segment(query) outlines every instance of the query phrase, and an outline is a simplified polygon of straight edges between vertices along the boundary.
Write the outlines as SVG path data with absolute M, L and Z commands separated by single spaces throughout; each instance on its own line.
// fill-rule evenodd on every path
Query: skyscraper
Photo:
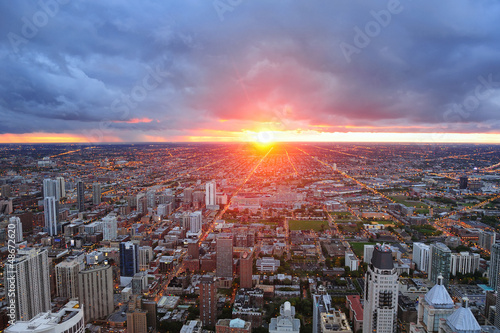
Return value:
M 47 249 L 24 248 L 19 250 L 12 266 L 8 263 L 4 274 L 6 290 L 12 286 L 16 292 L 6 292 L 7 304 L 13 303 L 15 307 L 16 320 L 27 321 L 31 319 L 41 312 L 46 312 L 50 310 L 50 281 L 48 255 Z
M 138 248 L 138 254 L 139 270 L 141 271 L 145 271 L 149 269 L 149 266 L 153 258 L 153 252 L 152 247 L 148 246 L 142 246 Z
M 55 266 L 56 284 L 56 293 L 58 297 L 65 297 L 70 299 L 78 297 L 78 274 L 80 271 L 80 263 L 76 260 L 68 260 L 60 263 Z
M 213 276 L 206 275 L 201 277 L 200 282 L 200 318 L 204 326 L 205 325 L 215 325 L 217 318 L 217 290 L 215 284 L 215 280 Z
M 220 277 L 233 278 L 233 240 L 231 236 L 218 236 L 216 243 L 216 276 Z
M 202 225 L 202 212 L 200 211 L 195 211 L 189 215 L 190 219 L 190 226 L 189 231 L 193 233 L 197 233 L 201 231 Z
M 365 279 L 365 286 L 363 324 L 363 333 L 371 332 L 390 333 L 396 332 L 396 328 L 398 297 L 398 275 L 393 263 L 392 253 L 389 247 L 385 245 L 377 245 L 374 249 L 372 260 L 368 267 Z
M 83 181 L 79 180 L 77 183 L 77 207 L 79 212 L 83 212 L 85 209 L 85 193 L 84 195 L 85 190 Z
M 55 182 L 56 180 L 58 190 L 60 197 L 57 199 L 63 198 L 61 197 L 66 197 L 65 188 L 65 181 L 64 177 L 56 177 Z
M 80 305 L 84 310 L 85 323 L 98 319 L 104 318 L 110 314 L 114 309 L 113 288 L 112 267 L 108 265 L 101 266 L 96 266 L 79 272 L 78 278 L 79 298 Z
M 206 183 L 206 193 L 205 200 L 206 206 L 211 206 L 216 204 L 216 183 L 215 181 L 211 181 Z
M 57 235 L 57 215 L 56 202 L 56 198 L 52 196 L 48 197 L 44 197 L 44 211 L 45 223 L 45 227 L 50 236 L 54 236 Z
M 252 280 L 253 258 L 253 252 L 251 251 L 246 251 L 241 254 L 240 261 L 240 287 L 243 288 L 252 288 L 253 285 Z
M 459 182 L 459 188 L 462 189 L 467 189 L 468 185 L 468 177 L 465 175 L 461 176 L 460 175 Z
M 439 275 L 443 275 L 443 283 L 446 287 L 448 285 L 449 281 L 451 266 L 451 250 L 444 244 L 438 242 L 430 245 L 430 255 L 429 280 L 433 282 L 433 283 L 437 283 L 437 279 Z
M 103 229 L 103 240 L 112 240 L 117 238 L 117 219 L 115 215 L 110 214 L 102 219 Z
M 489 252 L 493 251 L 492 250 L 492 246 L 495 244 L 496 240 L 496 234 L 497 233 L 484 230 L 479 231 L 478 242 L 479 247 Z
M 138 245 L 130 241 L 120 243 L 120 272 L 121 276 L 125 276 L 132 277 L 139 271 L 138 254 Z
M 15 231 L 15 242 L 18 243 L 22 242 L 23 240 L 23 232 L 22 223 L 20 218 L 16 216 L 14 216 L 9 219 L 9 224 L 13 225 L 15 227 L 13 228 Z
M 101 194 L 102 196 L 101 189 L 101 184 L 96 182 L 95 181 L 92 185 L 92 189 L 93 197 L 92 195 L 93 205 L 98 206 L 101 202 Z
M 415 242 L 413 244 L 413 257 L 412 261 L 416 264 L 417 269 L 421 271 L 428 272 L 429 268 L 430 258 L 430 246 L 423 243 Z
M 490 260 L 489 275 L 489 285 L 495 292 L 497 289 L 498 281 L 500 273 L 500 244 L 494 244 L 492 247 Z

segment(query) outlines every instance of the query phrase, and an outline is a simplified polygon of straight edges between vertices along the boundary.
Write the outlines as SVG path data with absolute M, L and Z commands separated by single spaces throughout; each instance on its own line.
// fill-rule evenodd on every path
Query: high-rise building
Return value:
M 147 311 L 140 308 L 135 308 L 131 311 L 129 307 L 129 311 L 127 313 L 127 333 L 148 333 L 147 324 Z
M 496 244 L 495 243 L 492 247 L 490 259 L 489 276 L 489 285 L 495 292 L 497 289 L 498 281 L 500 274 L 500 243 Z
M 193 233 L 198 233 L 201 231 L 202 225 L 202 212 L 200 211 L 194 211 L 196 212 L 192 212 L 189 216 L 190 220 L 190 227 L 189 231 Z
M 375 245 L 370 244 L 368 245 L 364 245 L 364 251 L 363 262 L 369 264 L 371 263 L 371 258 L 372 260 L 373 253 L 375 246 Z
M 103 240 L 113 240 L 117 238 L 117 229 L 118 231 L 117 222 L 117 217 L 114 215 L 110 214 L 102 219 L 103 231 Z
M 93 197 L 92 195 L 93 205 L 95 206 L 99 205 L 101 202 L 102 191 L 101 190 L 101 184 L 97 182 L 94 182 L 92 185 L 92 189 Z
M 480 255 L 477 253 L 463 252 L 458 253 L 452 253 L 450 263 L 450 271 L 451 275 L 455 276 L 459 273 L 464 274 L 472 273 L 476 272 L 479 268 L 480 259 Z
M 211 206 L 216 205 L 216 183 L 215 181 L 211 181 L 206 183 L 205 203 L 207 207 L 208 206 Z
M 364 300 L 363 329 L 364 333 L 372 332 L 387 333 L 396 333 L 397 323 L 398 295 L 398 275 L 394 266 L 391 248 L 385 245 L 377 245 L 374 249 L 372 260 L 368 267 L 365 279 Z
M 77 207 L 79 212 L 81 212 L 85 211 L 85 189 L 83 181 L 79 180 L 77 183 Z
M 208 326 L 209 325 L 213 326 L 216 324 L 217 316 L 217 289 L 215 283 L 215 277 L 206 275 L 201 277 L 200 282 L 200 318 L 204 326 Z
M 22 242 L 23 240 L 23 231 L 21 219 L 17 216 L 14 216 L 9 219 L 9 224 L 15 226 L 11 229 L 15 230 L 15 242 L 18 243 Z
M 60 195 L 60 198 L 66 197 L 65 185 L 65 181 L 64 177 L 62 177 L 58 176 L 60 177 L 56 177 L 56 179 L 58 191 Z
M 153 258 L 153 252 L 152 247 L 148 246 L 142 246 L 138 248 L 138 254 L 139 270 L 141 271 L 145 271 L 149 269 L 149 266 Z
M 430 256 L 430 246 L 423 243 L 415 242 L 413 244 L 413 256 L 412 260 L 416 265 L 416 267 L 419 271 L 428 272 L 429 268 Z
M 93 267 L 79 272 L 79 280 L 78 284 L 79 290 L 79 299 L 80 305 L 84 310 L 85 322 L 87 322 L 103 318 L 111 314 L 114 308 L 112 267 L 108 265 L 104 265 L 102 266 L 93 266 Z
M 132 277 L 139 271 L 138 254 L 138 245 L 130 241 L 120 243 L 120 272 L 121 276 L 125 276 Z
M 246 251 L 241 254 L 240 259 L 240 287 L 243 288 L 252 288 L 253 285 L 252 280 L 253 258 L 253 251 L 249 250 L 251 251 Z
M 430 245 L 430 263 L 429 272 L 428 276 L 430 281 L 437 284 L 437 279 L 439 275 L 443 275 L 443 283 L 446 287 L 448 285 L 449 281 L 451 266 L 451 250 L 444 244 L 438 242 Z
M 24 248 L 19 250 L 13 264 L 9 262 L 4 273 L 6 290 L 12 289 L 16 292 L 6 292 L 7 304 L 14 304 L 15 310 L 16 320 L 23 321 L 28 321 L 40 313 L 50 311 L 50 281 L 48 255 L 47 249 Z
M 188 255 L 191 256 L 192 259 L 199 259 L 199 246 L 197 241 L 190 241 L 188 244 Z
M 233 276 L 233 240 L 231 236 L 218 236 L 216 243 L 216 273 L 217 277 L 221 277 L 232 278 Z
M 57 213 L 56 198 L 52 196 L 49 196 L 44 198 L 44 211 L 45 223 L 45 227 L 50 236 L 54 236 L 57 235 L 57 218 L 58 214 Z
M 465 175 L 461 176 L 460 175 L 459 182 L 459 188 L 462 189 L 467 189 L 468 185 L 468 177 Z
M 269 332 L 272 333 L 300 333 L 300 320 L 295 318 L 295 307 L 291 306 L 290 302 L 287 301 L 281 305 L 280 310 L 280 315 L 276 318 L 272 318 L 269 325 Z
M 0 197 L 10 197 L 12 193 L 11 192 L 11 186 L 7 184 L 0 186 Z
M 492 250 L 492 246 L 495 244 L 496 240 L 496 234 L 497 233 L 484 230 L 479 231 L 478 242 L 479 247 L 489 252 L 493 251 Z
M 71 299 L 78 297 L 78 274 L 80 271 L 80 263 L 76 260 L 68 260 L 60 263 L 55 266 L 56 284 L 56 293 L 58 297 L 63 297 Z
M 5 333 L 37 333 L 41 332 L 46 333 L 66 333 L 70 332 L 75 333 L 85 333 L 84 317 L 83 312 L 77 301 L 70 301 L 61 309 L 57 313 L 45 312 L 40 313 L 32 319 L 24 321 L 18 321 L 13 325 L 6 328 Z
M 440 274 L 438 277 L 438 283 L 431 288 L 425 295 L 420 297 L 418 302 L 417 317 L 416 323 L 412 323 L 410 326 L 410 333 L 414 333 L 425 332 L 425 333 L 438 332 L 440 320 L 445 319 L 455 311 L 455 305 L 446 288 L 443 284 L 443 278 Z

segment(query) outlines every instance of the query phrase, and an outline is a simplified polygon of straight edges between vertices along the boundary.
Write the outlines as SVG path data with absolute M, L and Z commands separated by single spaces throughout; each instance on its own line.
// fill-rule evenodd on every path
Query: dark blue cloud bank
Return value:
M 426 1 L 320 1 L 264 0 L 94 1 L 42 0 L 38 1 L 5 1 L 0 3 L 0 118 L 0 133 L 63 132 L 78 134 L 101 127 L 116 136 L 133 140 L 145 133 L 170 137 L 193 133 L 202 128 L 238 130 L 216 120 L 225 119 L 241 125 L 249 121 L 274 121 L 286 117 L 289 124 L 330 125 L 332 130 L 346 126 L 373 128 L 381 131 L 448 132 L 481 133 L 498 132 L 500 127 L 500 4 L 496 1 L 464 1 L 460 0 Z

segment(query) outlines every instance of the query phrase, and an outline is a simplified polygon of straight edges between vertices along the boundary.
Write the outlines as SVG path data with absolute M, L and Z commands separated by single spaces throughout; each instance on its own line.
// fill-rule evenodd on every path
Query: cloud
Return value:
M 365 1 L 243 1 L 224 12 L 223 21 L 211 1 L 110 1 L 62 2 L 54 11 L 55 0 L 45 0 L 40 2 L 18 2 L 0 5 L 4 18 L 0 23 L 0 118 L 0 134 L 46 133 L 70 133 L 81 135 L 87 131 L 101 131 L 103 136 L 129 138 L 193 136 L 205 129 L 233 132 L 267 127 L 283 130 L 361 131 L 398 132 L 410 131 L 421 132 L 493 133 L 500 131 L 500 66 L 497 59 L 500 53 L 499 24 L 500 4 L 492 1 L 477 3 L 463 0 L 379 2 Z M 353 53 L 348 62 L 340 45 L 346 43 L 355 46 L 357 30 L 366 33 L 370 24 L 379 24 L 378 32 L 369 36 L 369 43 Z M 401 9 L 383 24 L 375 19 L 395 4 Z M 24 40 L 18 44 L 12 42 L 13 33 Z M 29 35 L 23 34 L 30 25 L 37 30 Z M 46 24 L 40 24 L 41 13 L 46 13 Z M 53 8 L 51 15 L 45 8 Z

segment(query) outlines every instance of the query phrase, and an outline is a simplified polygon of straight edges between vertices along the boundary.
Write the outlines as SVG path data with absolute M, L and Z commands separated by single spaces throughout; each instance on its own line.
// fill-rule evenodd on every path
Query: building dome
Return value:
M 435 308 L 440 309 L 448 309 L 454 307 L 454 303 L 448 292 L 443 284 L 443 278 L 440 274 L 438 277 L 438 283 L 426 294 L 424 298 L 427 303 Z
M 463 301 L 465 305 L 459 308 L 452 314 L 447 318 L 446 322 L 449 327 L 456 333 L 481 333 L 481 328 L 473 314 L 468 306 L 468 299 L 464 297 Z

